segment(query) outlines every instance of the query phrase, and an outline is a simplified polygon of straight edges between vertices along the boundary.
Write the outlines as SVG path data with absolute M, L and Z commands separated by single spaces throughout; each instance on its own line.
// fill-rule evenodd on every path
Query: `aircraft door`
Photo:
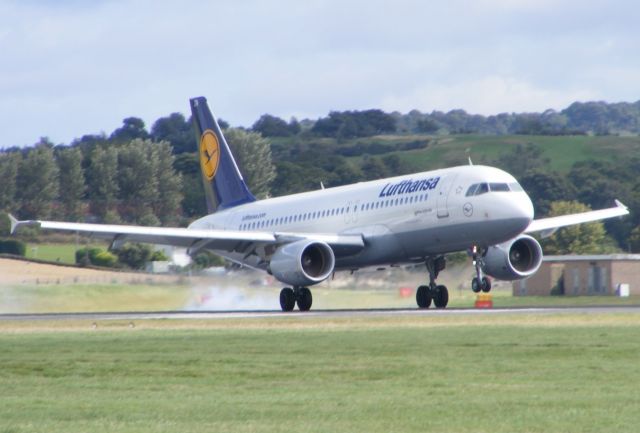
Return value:
M 355 201 L 350 201 L 348 202 L 347 211 L 344 215 L 344 220 L 346 224 L 353 224 L 357 223 L 358 219 L 358 212 L 359 200 Z
M 441 178 L 438 186 L 436 194 L 437 194 L 437 218 L 444 218 L 449 217 L 448 200 L 450 193 L 455 181 L 456 175 L 446 175 Z

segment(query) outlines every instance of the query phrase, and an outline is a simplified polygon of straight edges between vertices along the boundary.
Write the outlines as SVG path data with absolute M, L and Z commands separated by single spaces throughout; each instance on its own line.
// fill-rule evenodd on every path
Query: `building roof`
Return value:
M 640 261 L 640 254 L 609 254 L 607 255 L 554 255 L 544 256 L 543 261 L 546 262 L 568 262 L 587 261 L 591 262 L 596 261 Z

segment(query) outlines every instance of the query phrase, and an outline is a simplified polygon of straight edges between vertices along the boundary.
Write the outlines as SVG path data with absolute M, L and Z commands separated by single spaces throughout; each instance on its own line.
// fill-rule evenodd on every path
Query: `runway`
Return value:
M 293 311 L 285 313 L 278 310 L 224 311 L 166 311 L 144 312 L 86 312 L 64 313 L 10 314 L 0 314 L 0 321 L 30 321 L 45 320 L 49 321 L 78 320 L 164 320 L 179 319 L 184 320 L 195 319 L 206 320 L 264 318 L 282 319 L 291 318 L 332 318 L 402 316 L 436 317 L 462 315 L 472 315 L 483 316 L 487 315 L 577 313 L 583 314 L 604 313 L 629 313 L 640 314 L 640 304 L 632 306 L 574 306 L 552 307 L 518 307 L 485 309 L 469 308 L 434 309 L 358 309 L 314 310 L 306 312 Z

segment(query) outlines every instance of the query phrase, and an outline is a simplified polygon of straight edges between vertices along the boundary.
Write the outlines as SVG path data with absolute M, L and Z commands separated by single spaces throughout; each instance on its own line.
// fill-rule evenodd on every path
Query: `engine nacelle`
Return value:
M 319 242 L 310 240 L 303 240 L 284 245 L 277 249 L 270 262 L 270 271 L 279 281 L 293 286 L 302 287 L 318 283 L 326 279 L 333 273 L 335 265 L 335 257 L 333 251 L 329 245 L 323 242 Z
M 536 272 L 539 268 L 542 262 L 543 253 L 540 245 L 537 240 L 530 236 L 526 235 L 522 235 L 512 240 L 489 248 L 488 249 L 483 259 L 483 271 L 493 277 L 504 280 L 517 280 L 525 278 Z

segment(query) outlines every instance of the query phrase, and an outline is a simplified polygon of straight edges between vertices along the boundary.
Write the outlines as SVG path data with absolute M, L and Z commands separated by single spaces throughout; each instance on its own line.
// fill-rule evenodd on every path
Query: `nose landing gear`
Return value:
M 489 293 L 492 287 L 491 282 L 487 277 L 483 275 L 482 266 L 483 265 L 482 256 L 483 255 L 478 247 L 475 244 L 472 248 L 473 265 L 474 265 L 476 273 L 476 277 L 473 278 L 471 284 L 472 291 L 476 293 L 482 292 Z

